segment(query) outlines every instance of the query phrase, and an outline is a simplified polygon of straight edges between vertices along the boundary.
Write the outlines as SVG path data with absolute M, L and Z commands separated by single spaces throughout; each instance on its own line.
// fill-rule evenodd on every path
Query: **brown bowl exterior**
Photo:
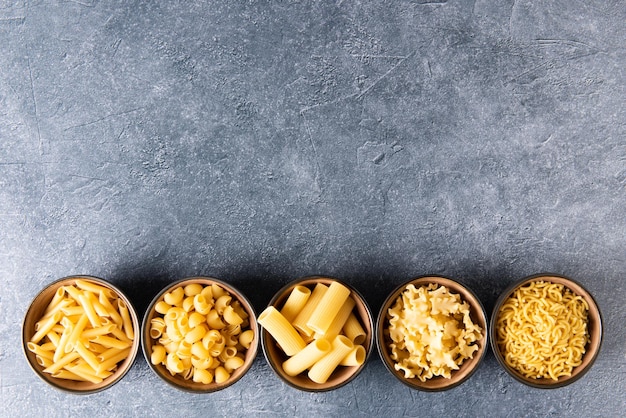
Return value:
M 198 276 L 179 280 L 164 288 L 151 302 L 144 317 L 141 330 L 142 348 L 147 363 L 156 374 L 169 385 L 181 390 L 194 393 L 211 393 L 228 387 L 239 381 L 251 367 L 257 354 L 259 337 L 257 321 L 255 312 L 251 304 L 245 295 L 231 285 L 221 280 L 212 277 Z M 162 300 L 165 294 L 179 287 L 196 283 L 204 286 L 214 284 L 221 286 L 230 293 L 234 300 L 238 300 L 249 316 L 250 329 L 254 331 L 254 338 L 245 356 L 244 364 L 233 372 L 227 381 L 220 383 L 213 382 L 209 384 L 198 383 L 191 380 L 186 380 L 180 375 L 173 376 L 164 365 L 153 365 L 151 361 L 152 349 L 154 341 L 150 336 L 150 324 L 152 319 L 159 314 L 155 310 L 155 305 Z
M 64 277 L 52 283 L 42 290 L 33 300 L 25 316 L 22 327 L 22 347 L 29 364 L 35 373 L 44 381 L 57 389 L 74 394 L 91 394 L 107 389 L 122 379 L 131 367 L 139 349 L 139 324 L 135 309 L 123 292 L 112 284 L 100 278 L 86 275 Z M 35 354 L 28 350 L 27 344 L 35 333 L 34 328 L 35 324 L 42 316 L 57 290 L 62 286 L 73 285 L 77 279 L 88 281 L 112 290 L 125 302 L 128 307 L 135 335 L 129 356 L 119 365 L 116 372 L 98 384 L 54 378 L 50 374 L 42 372 L 44 368 L 37 363 Z
M 388 371 L 404 384 L 414 389 L 433 392 L 447 390 L 457 386 L 466 381 L 473 374 L 484 357 L 487 350 L 487 344 L 488 324 L 485 310 L 481 302 L 471 290 L 463 285 L 449 278 L 431 275 L 417 278 L 404 283 L 399 286 L 387 297 L 380 310 L 377 321 L 376 338 L 379 354 Z M 474 354 L 473 358 L 465 360 L 458 370 L 451 372 L 451 378 L 436 376 L 423 382 L 418 378 L 405 378 L 403 372 L 395 370 L 394 366 L 395 362 L 391 358 L 390 341 L 385 332 L 389 324 L 387 312 L 408 285 L 412 284 L 417 288 L 432 283 L 445 286 L 453 293 L 458 293 L 463 301 L 467 301 L 470 306 L 470 314 L 473 321 L 482 328 L 483 337 L 477 342 L 478 350 Z
M 581 378 L 592 366 L 600 350 L 603 335 L 602 316 L 597 304 L 592 296 L 582 285 L 571 279 L 560 275 L 549 273 L 544 273 L 527 277 L 511 285 L 501 294 L 496 303 L 493 311 L 490 328 L 491 347 L 498 362 L 509 374 L 522 383 L 535 388 L 548 389 L 558 388 L 572 383 Z M 535 281 L 546 281 L 551 283 L 562 284 L 571 291 L 585 300 L 589 306 L 588 319 L 588 330 L 590 339 L 581 364 L 574 369 L 571 376 L 560 376 L 557 381 L 548 378 L 534 379 L 526 377 L 507 365 L 497 343 L 497 331 L 496 326 L 500 308 L 516 289 L 520 287 Z
M 364 362 L 359 366 L 341 366 L 333 372 L 327 382 L 320 384 L 311 381 L 304 373 L 293 377 L 286 374 L 281 366 L 288 358 L 278 346 L 272 337 L 265 329 L 261 328 L 261 344 L 264 355 L 268 363 L 278 377 L 290 386 L 303 391 L 314 392 L 321 392 L 333 390 L 345 385 L 357 377 L 364 368 L 372 351 L 373 320 L 370 308 L 361 294 L 351 286 L 337 279 L 325 276 L 309 276 L 291 282 L 278 291 L 267 306 L 281 307 L 293 289 L 297 286 L 303 286 L 312 288 L 318 283 L 329 285 L 333 282 L 338 282 L 351 290 L 351 296 L 356 302 L 354 311 L 361 323 L 367 335 L 366 339 L 362 345 L 365 349 L 366 355 Z

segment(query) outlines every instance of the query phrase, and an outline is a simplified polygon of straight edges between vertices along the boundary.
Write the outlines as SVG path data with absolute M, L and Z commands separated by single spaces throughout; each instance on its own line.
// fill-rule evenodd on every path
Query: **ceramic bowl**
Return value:
M 151 302 L 144 317 L 141 331 L 142 347 L 145 358 L 151 368 L 157 375 L 168 384 L 180 390 L 196 393 L 208 393 L 220 390 L 232 385 L 242 378 L 252 365 L 258 350 L 258 329 L 256 315 L 251 304 L 244 294 L 231 285 L 221 280 L 215 278 L 202 276 L 186 278 L 171 284 L 160 291 Z M 241 332 L 250 329 L 255 333 L 248 349 L 239 347 L 237 354 L 243 354 L 243 364 L 232 371 L 228 380 L 218 382 L 214 380 L 209 383 L 195 382 L 191 376 L 184 376 L 178 373 L 172 374 L 164 364 L 152 364 L 153 347 L 159 343 L 159 338 L 151 337 L 151 323 L 154 318 L 165 316 L 156 310 L 157 303 L 164 301 L 165 295 L 179 288 L 183 288 L 194 283 L 202 286 L 217 285 L 227 291 L 232 298 L 231 304 L 237 300 L 248 316 L 248 325 L 242 327 Z M 211 374 L 215 375 L 215 369 L 211 367 Z
M 22 346 L 29 364 L 36 374 L 44 381 L 57 389 L 76 394 L 88 394 L 98 392 L 108 388 L 121 380 L 131 367 L 134 361 L 139 348 L 139 324 L 135 310 L 129 300 L 120 289 L 105 280 L 91 276 L 70 276 L 55 281 L 42 290 L 33 300 L 26 313 L 22 328 Z M 46 310 L 57 293 L 62 293 L 61 288 L 76 285 L 77 281 L 106 288 L 128 307 L 128 311 L 134 334 L 134 338 L 130 344 L 130 352 L 118 362 L 117 366 L 109 376 L 99 381 L 83 381 L 69 380 L 56 377 L 43 371 L 51 364 L 45 364 L 53 359 L 46 360 L 31 350 L 32 346 L 31 340 L 37 333 L 35 329 L 37 323 L 43 317 Z M 47 336 L 38 342 L 38 346 L 46 343 Z M 97 321 L 104 318 L 96 313 Z M 69 299 L 70 295 L 66 293 L 62 296 Z M 60 334 L 60 328 L 55 334 Z M 90 344 L 83 341 L 85 346 Z M 70 317 L 73 321 L 77 317 Z M 67 366 L 71 367 L 73 362 Z M 88 324 L 86 328 L 92 326 Z
M 363 296 L 354 288 L 334 278 L 318 276 L 311 276 L 292 281 L 277 292 L 268 305 L 280 310 L 294 288 L 302 286 L 312 290 L 319 283 L 329 286 L 334 282 L 338 282 L 350 290 L 350 296 L 355 300 L 355 305 L 352 311 L 356 316 L 365 332 L 363 341 L 357 340 L 355 344 L 361 343 L 363 349 L 360 355 L 361 365 L 345 366 L 338 366 L 333 372 L 325 383 L 317 383 L 309 378 L 306 370 L 295 376 L 288 375 L 284 370 L 282 364 L 289 358 L 278 345 L 274 339 L 266 329 L 261 328 L 261 344 L 265 358 L 277 376 L 288 385 L 299 390 L 311 392 L 320 392 L 329 391 L 345 385 L 357 377 L 364 368 L 372 349 L 373 321 L 371 312 Z
M 530 276 L 510 285 L 500 296 L 496 303 L 493 311 L 490 329 L 491 346 L 497 360 L 502 367 L 513 377 L 520 382 L 533 387 L 546 389 L 557 388 L 570 384 L 581 378 L 592 366 L 600 350 L 603 335 L 602 316 L 597 304 L 589 292 L 580 284 L 573 280 L 563 276 L 547 273 Z M 562 376 L 555 380 L 548 378 L 530 378 L 523 375 L 517 370 L 509 366 L 504 359 L 504 347 L 499 346 L 497 335 L 497 324 L 501 309 L 506 300 L 519 288 L 537 281 L 541 281 L 564 285 L 568 289 L 585 300 L 589 306 L 587 327 L 589 338 L 581 364 L 573 369 L 571 376 Z
M 485 311 L 480 301 L 470 289 L 456 281 L 445 277 L 437 276 L 425 276 L 411 280 L 400 285 L 388 296 L 382 306 L 377 319 L 376 340 L 379 354 L 384 364 L 390 373 L 403 383 L 413 389 L 435 392 L 450 389 L 459 385 L 467 380 L 476 370 L 487 350 L 487 342 L 488 324 Z M 389 326 L 389 320 L 388 311 L 405 290 L 411 284 L 417 288 L 431 284 L 445 286 L 452 293 L 459 294 L 462 301 L 469 303 L 471 320 L 482 329 L 482 337 L 475 343 L 479 349 L 474 352 L 472 358 L 465 359 L 458 370 L 452 370 L 450 378 L 439 376 L 434 376 L 423 382 L 417 377 L 405 378 L 404 372 L 395 369 L 395 362 L 391 357 L 390 339 L 388 330 Z

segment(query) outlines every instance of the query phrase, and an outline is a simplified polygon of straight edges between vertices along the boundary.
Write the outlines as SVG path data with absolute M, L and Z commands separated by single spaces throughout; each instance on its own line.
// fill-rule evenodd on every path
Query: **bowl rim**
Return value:
M 59 278 L 49 283 L 42 288 L 32 300 L 24 315 L 21 327 L 22 350 L 30 367 L 41 380 L 58 390 L 67 393 L 78 395 L 86 395 L 101 392 L 111 387 L 120 381 L 130 370 L 135 363 L 140 344 L 140 339 L 137 334 L 140 330 L 140 326 L 136 310 L 134 306 L 124 292 L 106 279 L 91 275 L 76 274 Z M 135 335 L 129 356 L 124 360 L 126 364 L 120 374 L 109 382 L 102 386 L 97 388 L 83 389 L 73 389 L 65 387 L 57 382 L 60 380 L 43 373 L 40 367 L 33 364 L 29 355 L 30 352 L 27 347 L 26 331 L 26 322 L 36 301 L 52 288 L 57 288 L 63 282 L 82 279 L 88 280 L 104 286 L 114 291 L 128 306 L 135 333 Z
M 499 296 L 494 305 L 491 318 L 489 332 L 490 336 L 491 348 L 498 363 L 506 372 L 516 380 L 530 387 L 542 389 L 557 389 L 576 382 L 586 374 L 595 362 L 600 352 L 603 341 L 604 328 L 602 313 L 595 299 L 588 289 L 577 281 L 562 274 L 547 272 L 530 275 L 515 281 L 505 288 Z M 569 286 L 565 285 L 572 292 L 586 299 L 588 304 L 598 313 L 598 321 L 597 325 L 599 336 L 597 347 L 591 354 L 592 356 L 588 363 L 574 375 L 553 383 L 537 383 L 527 379 L 517 372 L 508 366 L 504 360 L 497 343 L 496 332 L 496 324 L 499 311 L 505 300 L 518 288 L 528 283 L 542 279 L 549 282 L 554 283 L 550 278 L 557 278 L 565 283 L 569 283 L 580 288 L 583 292 L 582 296 L 576 292 Z M 583 357 L 589 354 L 587 351 Z
M 223 280 L 211 276 L 201 275 L 197 275 L 179 279 L 163 287 L 153 298 L 146 309 L 141 326 L 141 346 L 144 357 L 149 367 L 159 378 L 170 386 L 182 391 L 196 394 L 217 392 L 230 386 L 238 382 L 251 368 L 255 360 L 258 351 L 259 337 L 257 315 L 254 307 L 245 294 L 231 284 Z M 182 386 L 171 380 L 164 377 L 161 373 L 157 366 L 152 364 L 150 350 L 147 339 L 148 319 L 153 308 L 165 293 L 178 287 L 187 282 L 197 282 L 197 280 L 208 281 L 223 286 L 229 293 L 233 294 L 242 301 L 245 309 L 249 311 L 251 320 L 250 328 L 255 334 L 253 342 L 246 352 L 246 357 L 250 356 L 251 360 L 248 364 L 244 363 L 241 371 L 237 377 L 218 384 L 214 383 L 208 384 L 206 388 L 198 389 Z
M 374 320 L 372 312 L 366 300 L 360 292 L 354 287 L 344 281 L 328 275 L 308 275 L 293 280 L 284 285 L 273 295 L 266 308 L 274 305 L 287 290 L 303 283 L 311 281 L 312 282 L 322 279 L 337 282 L 347 288 L 360 299 L 357 303 L 361 302 L 367 314 L 367 319 L 371 330 L 366 341 L 369 340 L 369 344 L 366 350 L 366 355 L 362 365 L 352 367 L 357 367 L 353 373 L 344 380 L 334 385 L 326 387 L 320 388 L 311 387 L 311 388 L 301 386 L 293 382 L 278 372 L 277 368 L 278 366 L 271 357 L 267 345 L 269 342 L 266 340 L 271 337 L 267 331 L 259 324 L 260 330 L 260 342 L 264 357 L 267 363 L 278 378 L 289 386 L 304 392 L 319 393 L 331 391 L 346 385 L 355 379 L 364 369 L 369 360 L 375 344 L 374 339 Z
M 426 274 L 408 280 L 395 287 L 388 295 L 383 302 L 379 311 L 376 323 L 376 343 L 380 359 L 386 368 L 394 377 L 407 386 L 412 389 L 427 392 L 442 392 L 456 387 L 467 381 L 477 370 L 485 357 L 489 344 L 489 320 L 483 304 L 474 291 L 462 282 L 443 275 L 435 274 Z M 384 326 L 386 319 L 386 311 L 385 307 L 392 303 L 406 287 L 411 284 L 418 284 L 423 285 L 436 282 L 429 281 L 429 279 L 436 279 L 444 282 L 448 282 L 463 289 L 470 294 L 476 303 L 475 306 L 472 301 L 466 300 L 478 313 L 484 323 L 482 341 L 479 347 L 478 357 L 472 367 L 462 379 L 444 386 L 436 388 L 431 388 L 421 385 L 422 381 L 416 380 L 410 380 L 399 375 L 392 365 L 386 360 L 383 334 Z M 454 289 L 449 289 L 454 293 Z

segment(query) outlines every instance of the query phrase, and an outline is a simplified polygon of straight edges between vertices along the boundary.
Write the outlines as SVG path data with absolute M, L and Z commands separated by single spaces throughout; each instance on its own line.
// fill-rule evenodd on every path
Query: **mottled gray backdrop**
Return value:
M 117 417 L 138 416 L 620 416 L 626 409 L 626 296 L 623 285 L 626 268 L 626 5 L 624 0 L 328 1 L 218 1 L 0 0 L 0 281 L 0 415 Z M 584 284 L 598 300 L 605 319 L 605 343 L 594 367 L 580 382 L 552 392 L 526 388 L 503 372 L 490 351 L 476 374 L 459 388 L 436 394 L 411 391 L 387 373 L 375 352 L 358 379 L 336 391 L 313 395 L 289 388 L 274 376 L 260 353 L 251 371 L 233 387 L 211 395 L 190 395 L 168 387 L 151 372 L 141 354 L 127 377 L 104 393 L 82 397 L 67 395 L 45 385 L 29 369 L 20 348 L 20 323 L 32 298 L 50 281 L 78 272 L 106 278 L 128 293 L 141 317 L 150 299 L 166 284 L 189 275 L 213 275 L 233 283 L 249 296 L 259 313 L 282 284 L 311 273 L 333 275 L 359 288 L 376 313 L 386 295 L 401 282 L 429 272 L 447 275 L 471 286 L 490 312 L 497 295 L 512 281 L 543 270 L 568 275 Z

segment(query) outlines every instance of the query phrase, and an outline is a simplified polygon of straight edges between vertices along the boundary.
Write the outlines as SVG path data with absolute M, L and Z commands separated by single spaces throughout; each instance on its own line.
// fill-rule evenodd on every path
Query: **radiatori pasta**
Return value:
M 573 369 L 582 363 L 582 359 L 589 337 L 587 326 L 589 306 L 585 300 L 561 284 L 540 281 L 536 281 L 520 287 L 505 301 L 499 311 L 496 324 L 497 336 L 497 343 L 506 364 L 528 378 L 539 379 L 543 378 L 555 380 L 562 376 L 571 376 Z
M 113 290 L 87 280 L 77 279 L 74 284 L 59 287 L 40 320 L 35 323 L 35 332 L 27 344 L 27 349 L 35 354 L 37 363 L 44 368 L 43 372 L 50 374 L 55 378 L 90 382 L 97 384 L 113 374 L 119 363 L 129 356 L 135 333 L 128 308 Z
M 451 292 L 445 286 L 434 283 L 417 288 L 410 283 L 387 311 L 389 325 L 386 331 L 390 339 L 389 346 L 395 369 L 404 373 L 405 378 L 418 378 L 423 382 L 435 376 L 450 378 L 452 370 L 458 370 L 465 359 L 472 358 L 479 347 L 476 343 L 482 338 L 483 330 L 471 320 L 469 303 L 461 300 L 460 295 Z
M 155 311 L 160 314 L 151 319 L 149 333 L 153 341 L 150 359 L 152 365 L 164 365 L 172 376 L 178 375 L 187 380 L 202 384 L 221 383 L 227 381 L 233 372 L 244 364 L 246 352 L 254 340 L 254 331 L 250 329 L 249 316 L 238 300 L 234 300 L 229 292 L 217 284 L 203 285 L 195 283 L 176 288 L 164 294 L 162 299 L 155 304 Z
M 287 297 L 282 307 L 269 306 L 258 316 L 258 321 L 272 337 L 287 357 L 282 366 L 284 372 L 289 376 L 296 376 L 308 370 L 307 377 L 316 383 L 323 384 L 328 380 L 337 367 L 361 366 L 365 360 L 367 350 L 363 347 L 365 332 L 359 321 L 353 312 L 356 303 L 349 289 L 337 281 L 329 285 L 318 283 L 310 289 L 300 285 L 295 287 Z M 346 324 L 349 324 L 349 334 L 345 330 Z

